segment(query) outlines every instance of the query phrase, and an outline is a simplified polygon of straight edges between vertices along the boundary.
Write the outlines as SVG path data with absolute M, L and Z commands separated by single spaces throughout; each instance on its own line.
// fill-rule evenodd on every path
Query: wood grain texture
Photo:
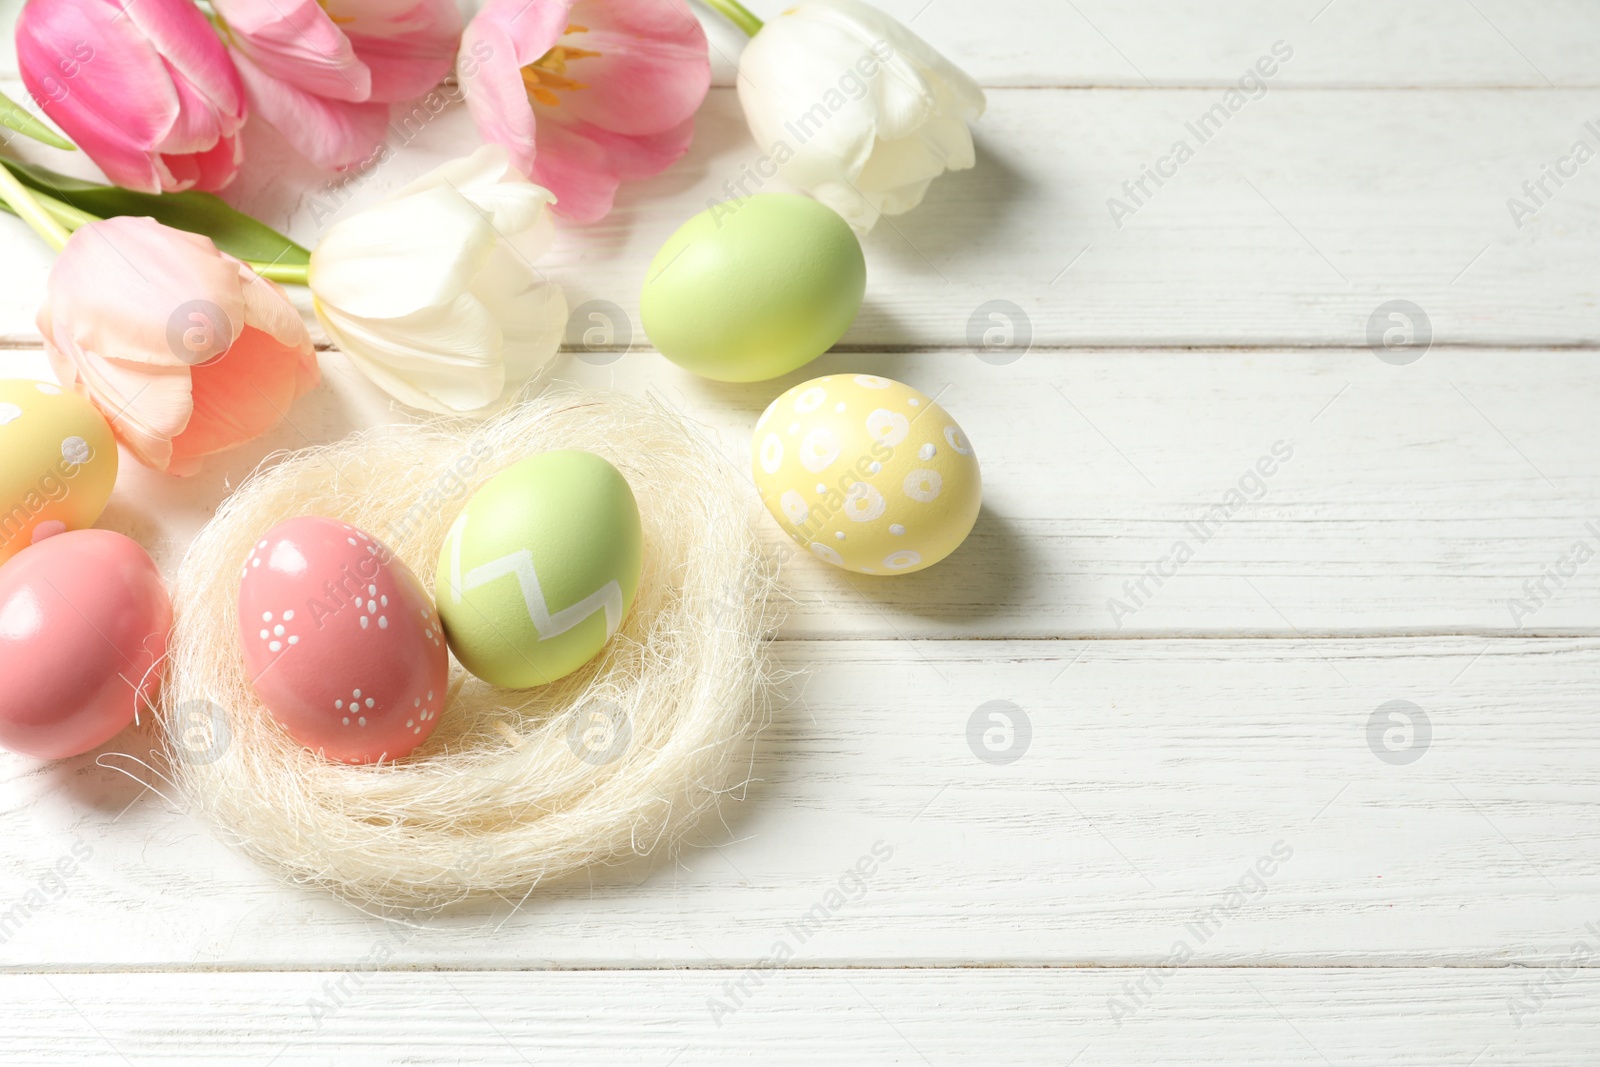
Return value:
M 675 864 L 658 855 L 536 893 L 521 905 L 472 906 L 397 927 L 274 881 L 107 764 L 138 774 L 139 734 L 126 733 L 101 753 L 50 765 L 4 756 L 0 837 L 0 966 L 12 970 L 159 968 L 346 968 L 387 944 L 393 966 L 490 968 L 754 966 L 783 940 L 804 966 L 1032 964 L 1154 967 L 1185 943 L 1188 963 L 1243 965 L 1549 964 L 1600 917 L 1600 739 L 1590 727 L 1600 641 L 1431 638 L 1372 640 L 780 642 L 779 665 L 801 672 L 762 738 L 743 788 Z M 1383 746 L 1381 734 L 1398 724 L 1378 709 L 1396 699 L 1413 703 L 1429 723 Z M 1014 732 L 981 740 L 1003 712 Z M 1409 765 L 1379 758 L 1380 750 L 1419 755 Z M 978 757 L 992 749 L 1018 756 L 1000 764 Z
M 1600 1055 L 1599 976 L 1582 972 L 1552 979 L 1540 1010 L 1517 1018 L 1508 1008 L 1536 972 L 1505 970 L 1194 970 L 1168 976 L 1140 1010 L 1116 1024 L 1107 1009 L 1140 974 L 1124 971 L 774 971 L 757 987 L 739 972 L 350 974 L 334 973 L 14 977 L 0 980 L 9 1007 L 3 1027 L 10 1063 L 211 1063 L 223 1059 L 291 1064 L 635 1064 L 644 1067 L 709 1064 L 908 1064 L 1239 1065 L 1391 1064 L 1412 1067 L 1511 1065 L 1572 1066 Z M 714 1020 L 707 1002 L 728 999 L 724 986 L 743 980 L 751 991 L 737 1011 Z

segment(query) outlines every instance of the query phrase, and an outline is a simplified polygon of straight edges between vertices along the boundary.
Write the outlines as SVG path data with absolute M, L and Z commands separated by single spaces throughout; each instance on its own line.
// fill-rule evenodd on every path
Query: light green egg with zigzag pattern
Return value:
M 439 559 L 434 593 L 450 649 L 468 672 L 494 685 L 512 689 L 540 686 L 568 675 L 593 659 L 621 626 L 634 601 L 642 572 L 643 536 L 637 501 L 624 475 L 603 457 L 582 450 L 558 450 L 527 457 L 493 476 L 473 494 L 445 537 Z

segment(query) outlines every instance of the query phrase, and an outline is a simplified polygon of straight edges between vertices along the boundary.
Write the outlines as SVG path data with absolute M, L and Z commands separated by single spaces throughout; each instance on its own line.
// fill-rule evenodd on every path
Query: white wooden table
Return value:
M 796 604 L 776 646 L 782 663 L 804 673 L 764 736 L 747 800 L 679 857 L 605 870 L 510 909 L 478 908 L 402 928 L 273 880 L 167 801 L 89 756 L 52 765 L 0 756 L 0 915 L 41 886 L 53 891 L 0 941 L 0 1059 L 10 1062 L 540 1063 L 1575 1064 L 1600 1062 L 1600 565 L 1574 558 L 1600 549 L 1600 161 L 1586 164 L 1518 226 L 1506 201 L 1600 127 L 1600 5 L 1584 0 L 878 0 L 975 73 L 990 94 L 976 169 L 937 182 L 923 207 L 870 235 L 868 306 L 838 351 L 779 383 L 728 387 L 694 379 L 641 347 L 605 364 L 564 356 L 558 379 L 661 394 L 743 451 L 754 417 L 776 392 L 809 375 L 859 368 L 943 394 L 984 461 L 986 506 L 969 543 L 947 562 L 914 578 L 850 579 L 805 556 L 786 565 Z M 689 157 L 661 178 L 628 187 L 605 224 L 563 235 L 553 263 L 574 304 L 605 297 L 633 312 L 645 264 L 662 239 L 756 156 L 729 86 L 738 36 L 717 28 L 718 75 Z M 103 522 L 148 544 L 169 573 L 216 502 L 267 454 L 405 416 L 330 350 L 323 388 L 294 407 L 291 423 L 181 484 L 129 466 Z M 233 202 L 313 243 L 325 181 L 259 130 Z M 1106 206 L 1279 40 L 1293 58 L 1119 228 Z M 6 374 L 44 374 L 32 321 L 48 256 L 15 220 L 0 220 L 0 333 Z M 474 142 L 459 108 L 437 120 L 349 198 L 353 208 Z M 973 310 L 995 298 L 1015 302 L 1031 321 L 1031 346 L 1006 363 L 976 359 L 966 337 Z M 1381 359 L 1367 340 L 1375 311 L 1398 299 L 1423 309 L 1432 346 L 1405 366 Z M 978 758 L 968 721 L 993 700 L 1030 725 L 1027 747 L 1010 763 Z M 811 933 L 795 926 L 875 846 L 890 857 Z M 1247 498 L 1204 539 L 1190 525 L 1242 484 Z M 1275 446 L 1293 449 L 1269 478 L 1249 474 Z M 58 888 L 45 874 L 76 848 L 82 860 Z M 772 971 L 761 964 L 781 940 L 796 958 Z

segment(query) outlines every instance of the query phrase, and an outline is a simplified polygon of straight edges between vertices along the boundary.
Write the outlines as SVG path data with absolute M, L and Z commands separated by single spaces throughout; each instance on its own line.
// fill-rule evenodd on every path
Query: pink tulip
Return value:
M 169 228 L 147 218 L 126 216 L 85 224 L 73 234 L 51 268 L 37 322 L 56 376 L 95 404 L 107 418 L 119 440 L 148 466 L 175 474 L 194 474 L 201 458 L 260 436 L 278 423 L 292 402 L 320 380 L 307 328 L 281 290 L 202 236 Z
M 325 5 L 315 0 L 215 0 L 214 9 L 221 19 L 253 111 L 277 128 L 304 156 L 327 168 L 345 168 L 370 158 L 384 139 L 389 103 L 423 96 L 450 71 L 461 32 L 461 17 L 453 0 L 330 0 Z
M 457 68 L 469 108 L 483 138 L 506 147 L 518 168 L 532 181 L 551 190 L 558 197 L 555 212 L 579 222 L 594 222 L 609 213 L 619 182 L 653 176 L 677 160 L 691 144 L 694 113 L 708 92 L 710 77 L 707 39 L 683 0 L 488 0 L 463 34 Z
M 240 79 L 205 16 L 188 0 L 29 0 L 18 17 L 15 36 L 23 83 L 45 111 L 116 184 L 147 192 L 221 189 L 235 177 L 241 154 L 237 135 L 247 113 Z

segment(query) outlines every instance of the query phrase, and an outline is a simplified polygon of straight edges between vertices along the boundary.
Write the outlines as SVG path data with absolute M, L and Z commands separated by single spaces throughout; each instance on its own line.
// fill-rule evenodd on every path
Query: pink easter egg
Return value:
M 355 526 L 324 517 L 310 516 L 283 521 L 266 533 L 244 560 L 238 602 L 238 625 L 245 666 L 255 692 L 279 724 L 297 741 L 335 761 L 354 764 L 405 757 L 434 731 L 447 694 L 448 656 L 436 608 L 411 571 L 383 544 Z
M 0 746 L 25 755 L 53 760 L 81 754 L 107 742 L 135 719 L 139 707 L 153 699 L 161 678 L 154 668 L 164 656 L 172 618 L 171 602 L 155 563 L 138 543 L 111 531 L 88 529 L 60 533 L 35 542 L 0 567 Z

